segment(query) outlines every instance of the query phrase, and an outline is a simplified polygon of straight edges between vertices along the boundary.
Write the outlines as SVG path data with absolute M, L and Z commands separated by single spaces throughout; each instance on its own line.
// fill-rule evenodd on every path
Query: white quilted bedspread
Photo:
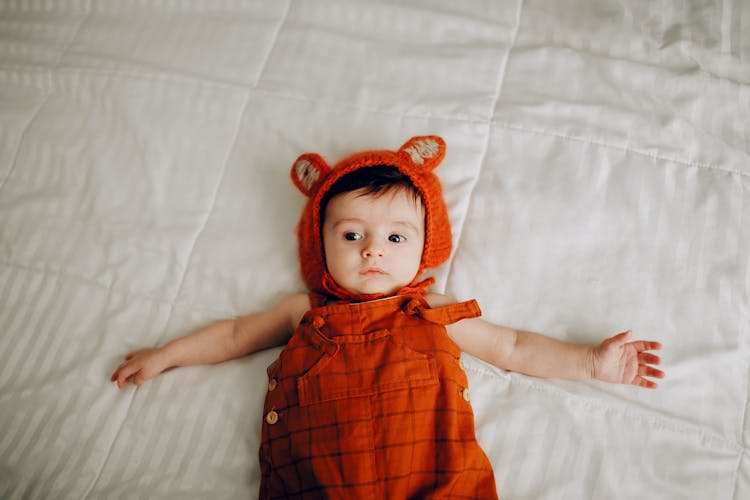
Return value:
M 412 135 L 437 134 L 445 138 L 449 152 L 439 170 L 450 210 L 455 248 L 451 261 L 436 271 L 436 289 L 462 299 L 477 298 L 488 320 L 574 342 L 595 343 L 624 329 L 663 343 L 665 379 L 657 391 L 599 383 L 535 379 L 497 369 L 466 356 L 479 442 L 492 460 L 501 499 L 749 499 L 750 487 L 748 400 L 750 347 L 750 3 L 742 0 L 562 1 L 127 0 L 0 0 L 0 499 L 196 498 L 255 498 L 260 477 L 257 457 L 267 366 L 278 354 L 278 348 L 220 365 L 174 369 L 138 389 L 116 390 L 107 379 L 126 352 L 158 345 L 215 320 L 261 310 L 304 286 L 298 276 L 294 228 L 303 200 L 289 180 L 289 166 L 300 153 L 313 150 L 333 161 L 358 149 L 397 148 Z

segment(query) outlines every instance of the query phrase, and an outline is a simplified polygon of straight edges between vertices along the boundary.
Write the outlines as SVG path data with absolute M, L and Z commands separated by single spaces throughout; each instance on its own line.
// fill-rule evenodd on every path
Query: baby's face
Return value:
M 415 201 L 410 193 L 403 189 L 395 189 L 380 195 L 361 195 L 361 190 L 343 193 L 332 198 L 326 207 L 323 226 L 323 239 L 327 269 L 337 284 L 354 295 L 381 294 L 391 295 L 414 280 L 420 265 L 424 243 L 424 208 L 421 201 Z

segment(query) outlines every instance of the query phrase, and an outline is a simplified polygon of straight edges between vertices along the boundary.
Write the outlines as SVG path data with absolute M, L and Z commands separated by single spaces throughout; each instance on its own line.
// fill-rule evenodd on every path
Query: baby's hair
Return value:
M 411 194 L 416 204 L 422 200 L 419 193 L 408 176 L 404 174 L 396 167 L 389 165 L 376 165 L 358 169 L 343 176 L 335 182 L 321 200 L 321 214 L 325 214 L 325 210 L 328 203 L 335 196 L 343 193 L 362 190 L 361 196 L 373 195 L 380 196 L 397 189 L 402 189 Z

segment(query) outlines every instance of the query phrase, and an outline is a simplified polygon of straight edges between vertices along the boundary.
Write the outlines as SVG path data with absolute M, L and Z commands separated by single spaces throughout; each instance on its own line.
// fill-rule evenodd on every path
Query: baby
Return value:
M 596 346 L 573 345 L 537 334 L 494 325 L 481 319 L 476 301 L 458 302 L 448 296 L 425 290 L 434 280 L 418 280 L 425 270 L 442 264 L 451 254 L 450 224 L 438 177 L 432 172 L 445 156 L 445 142 L 438 136 L 413 137 L 397 151 L 366 151 L 350 156 L 331 168 L 318 154 L 302 154 L 292 167 L 292 181 L 309 199 L 297 227 L 302 274 L 312 293 L 294 293 L 267 312 L 221 321 L 159 347 L 130 353 L 112 376 L 120 389 L 130 382 L 138 386 L 170 367 L 221 362 L 274 346 L 287 345 L 269 369 L 260 452 L 261 478 L 260 498 L 498 498 L 491 465 L 476 441 L 468 386 L 460 356 L 461 350 L 503 369 L 541 377 L 591 379 L 654 388 L 658 385 L 645 377 L 662 378 L 657 355 L 645 352 L 662 348 L 657 341 L 629 341 L 630 331 L 613 336 Z

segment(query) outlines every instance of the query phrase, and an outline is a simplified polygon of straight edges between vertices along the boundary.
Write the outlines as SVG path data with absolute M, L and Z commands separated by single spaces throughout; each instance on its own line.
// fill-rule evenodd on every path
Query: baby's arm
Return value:
M 537 377 L 579 380 L 593 378 L 609 382 L 636 385 L 648 388 L 656 388 L 657 384 L 643 377 L 663 378 L 664 373 L 652 366 L 660 363 L 659 357 L 644 351 L 661 349 L 659 342 L 645 341 L 627 342 L 631 332 L 624 332 L 607 339 L 597 346 L 569 344 L 537 333 L 517 330 L 490 323 L 479 318 L 461 320 L 447 327 L 448 333 L 461 350 L 501 368 Z M 450 298 L 431 293 L 427 300 L 433 307 L 452 302 Z
M 123 362 L 111 376 L 111 381 L 116 382 L 120 389 L 129 381 L 138 386 L 169 368 L 180 366 L 217 363 L 235 358 L 267 348 L 285 344 L 304 313 L 311 307 L 307 294 L 296 294 L 290 296 L 268 311 L 238 318 L 219 321 L 168 343 L 161 347 L 141 350 L 128 354 Z

